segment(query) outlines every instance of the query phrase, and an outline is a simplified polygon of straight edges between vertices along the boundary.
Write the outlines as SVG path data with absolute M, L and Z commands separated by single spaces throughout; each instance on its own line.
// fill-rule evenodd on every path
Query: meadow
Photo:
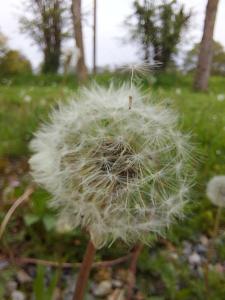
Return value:
M 186 212 L 186 218 L 173 227 L 169 232 L 167 238 L 161 238 L 148 247 L 144 247 L 138 264 L 137 281 L 137 299 L 162 300 L 194 300 L 208 299 L 219 300 L 225 299 L 225 251 L 224 244 L 225 240 L 224 229 L 225 223 L 221 217 L 220 231 L 215 241 L 215 248 L 206 279 L 204 267 L 206 263 L 210 237 L 211 237 L 217 208 L 210 203 L 205 194 L 206 184 L 212 176 L 225 174 L 225 78 L 212 76 L 208 93 L 194 92 L 192 88 L 192 76 L 172 73 L 151 76 L 143 79 L 142 87 L 149 95 L 149 101 L 163 101 L 165 105 L 172 107 L 179 115 L 180 128 L 185 132 L 190 132 L 195 149 L 193 155 L 195 159 L 196 183 L 193 187 L 190 202 Z M 69 261 L 76 262 L 81 261 L 86 242 L 85 234 L 78 230 L 72 233 L 56 233 L 55 213 L 46 206 L 50 196 L 37 186 L 29 201 L 20 206 L 15 212 L 9 222 L 1 242 L 0 259 L 0 299 L 9 299 L 8 282 L 15 281 L 18 285 L 18 289 L 26 294 L 30 300 L 33 291 L 37 299 L 53 299 L 50 295 L 57 285 L 58 290 L 63 291 L 68 288 L 68 282 L 73 274 L 73 269 L 64 271 L 60 268 L 25 266 L 17 265 L 17 258 L 28 257 L 61 262 Z M 72 75 L 65 78 L 59 75 L 55 76 L 36 76 L 32 75 L 0 80 L 0 178 L 1 200 L 0 220 L 2 219 L 9 208 L 31 183 L 27 161 L 29 157 L 29 142 L 41 122 L 47 119 L 48 112 L 52 107 L 56 107 L 59 101 L 67 101 L 77 90 L 78 84 Z M 127 254 L 128 246 L 118 242 L 117 247 L 113 247 L 99 251 L 95 260 L 108 260 Z M 126 272 L 126 263 L 109 270 L 105 270 L 105 276 L 102 270 L 95 270 L 92 275 L 91 283 L 102 281 L 97 278 L 106 276 L 108 281 L 115 277 L 123 281 L 121 273 Z M 112 79 L 117 85 L 125 79 L 125 75 L 105 73 L 89 79 L 107 86 Z M 22 269 L 31 279 L 24 282 L 17 278 Z M 49 285 L 45 286 L 47 276 Z M 89 295 L 87 299 L 94 299 Z M 61 299 L 70 299 L 65 296 Z

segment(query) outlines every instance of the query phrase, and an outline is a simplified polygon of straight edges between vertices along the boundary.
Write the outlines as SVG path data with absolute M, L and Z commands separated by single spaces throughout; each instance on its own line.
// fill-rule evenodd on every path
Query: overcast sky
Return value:
M 138 47 L 132 44 L 123 44 L 122 39 L 127 37 L 127 31 L 123 24 L 126 17 L 131 14 L 133 0 L 98 0 L 98 34 L 97 38 L 98 46 L 98 53 L 97 60 L 98 66 L 108 65 L 113 67 L 114 66 L 136 61 L 141 57 L 138 51 Z M 0 29 L 9 39 L 9 44 L 11 48 L 19 49 L 31 60 L 34 67 L 38 66 L 42 59 L 41 53 L 37 47 L 32 44 L 32 40 L 21 34 L 18 28 L 18 16 L 23 12 L 22 3 L 25 0 L 0 0 Z M 193 43 L 200 40 L 203 25 L 205 8 L 207 0 L 178 0 L 182 3 L 184 3 L 187 9 L 193 8 L 194 15 L 189 33 L 186 36 L 187 40 L 184 41 L 186 48 L 190 48 Z M 91 13 L 93 0 L 83 0 L 83 12 L 87 13 L 86 21 L 84 25 L 84 37 L 87 63 L 91 67 L 92 57 L 92 31 L 90 26 L 92 21 Z M 220 0 L 214 37 L 225 46 L 225 0 Z M 70 48 L 74 45 L 72 40 L 66 47 Z

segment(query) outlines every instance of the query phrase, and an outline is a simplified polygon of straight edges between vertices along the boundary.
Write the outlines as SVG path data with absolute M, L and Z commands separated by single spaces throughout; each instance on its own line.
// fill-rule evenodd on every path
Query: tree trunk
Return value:
M 94 0 L 93 17 L 93 73 L 96 74 L 96 35 L 97 27 L 96 29 L 97 25 L 97 0 Z
M 53 24 L 54 42 L 53 40 L 54 47 L 53 60 L 53 64 L 56 70 L 56 73 L 59 68 L 60 64 L 61 49 L 62 37 L 61 39 L 62 33 L 62 16 L 60 12 L 60 1 L 58 0 L 54 2 L 54 12 L 52 18 Z
M 78 78 L 81 82 L 86 80 L 88 75 L 87 68 L 85 64 L 85 57 L 84 53 L 83 36 L 82 28 L 81 11 L 81 0 L 72 0 L 72 13 L 73 17 L 74 33 L 77 48 L 79 49 L 79 56 L 77 64 L 77 72 Z
M 196 75 L 194 83 L 194 87 L 196 90 L 205 91 L 208 89 L 208 82 L 210 74 L 211 65 L 213 52 L 213 35 L 217 11 L 219 0 L 208 0 L 206 11 L 204 26 L 204 28 L 200 49 L 197 68 L 196 73 Z

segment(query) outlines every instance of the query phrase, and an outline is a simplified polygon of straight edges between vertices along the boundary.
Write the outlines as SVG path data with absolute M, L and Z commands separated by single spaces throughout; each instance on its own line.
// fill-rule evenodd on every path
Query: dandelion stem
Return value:
M 93 261 L 96 251 L 95 247 L 91 241 L 92 240 L 90 240 L 87 246 L 83 261 L 79 272 L 74 293 L 73 300 L 83 300 L 84 298 L 85 290 L 90 272 L 92 265 Z
M 211 241 L 210 241 L 208 250 L 207 259 L 207 260 L 209 264 L 211 260 L 213 255 L 215 243 L 215 240 L 218 234 L 220 222 L 222 208 L 220 207 L 218 207 L 217 210 L 214 224 L 214 228 L 213 229 Z
M 137 261 L 143 247 L 143 245 L 141 244 L 137 244 L 139 245 L 136 245 L 133 251 L 132 258 L 131 256 L 131 261 L 129 269 L 129 274 L 130 278 L 128 288 L 127 296 L 126 300 L 130 300 L 132 299 L 133 291 L 136 281 L 136 277 Z
M 78 262 L 66 262 L 52 261 L 34 258 L 32 257 L 19 257 L 12 253 L 14 258 L 13 263 L 17 265 L 21 265 L 30 264 L 48 266 L 52 267 L 71 268 L 80 268 L 80 267 L 82 263 Z M 127 254 L 127 255 L 111 260 L 94 262 L 92 265 L 92 268 L 110 267 L 123 263 L 131 259 L 132 254 Z M 2 255 L 4 256 L 0 256 L 0 263 L 1 261 L 2 260 L 6 260 L 10 262 L 8 255 Z
M 212 238 L 213 240 L 217 237 L 219 229 L 221 216 L 222 208 L 220 205 L 217 209 L 216 217 L 215 220 L 213 233 Z
M 215 240 L 218 234 L 220 223 L 222 208 L 223 207 L 218 207 L 217 210 L 215 219 L 214 226 L 212 234 L 211 240 L 209 243 L 207 257 L 207 259 L 205 267 L 205 281 L 206 295 L 206 299 L 210 299 L 210 290 L 208 278 L 209 276 L 209 265 L 211 261 L 212 257 L 214 253 L 215 245 Z

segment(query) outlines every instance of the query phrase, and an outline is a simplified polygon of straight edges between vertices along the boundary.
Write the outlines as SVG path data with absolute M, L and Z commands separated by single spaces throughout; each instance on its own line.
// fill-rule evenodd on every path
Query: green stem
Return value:
M 209 299 L 210 299 L 210 290 L 208 277 L 209 275 L 209 265 L 211 261 L 213 255 L 214 249 L 215 239 L 217 238 L 219 230 L 221 216 L 222 208 L 218 206 L 215 219 L 214 226 L 211 239 L 209 242 L 208 250 L 207 255 L 207 260 L 205 266 L 205 272 L 204 270 L 205 276 L 204 275 L 205 279 L 206 297 L 206 300 Z

